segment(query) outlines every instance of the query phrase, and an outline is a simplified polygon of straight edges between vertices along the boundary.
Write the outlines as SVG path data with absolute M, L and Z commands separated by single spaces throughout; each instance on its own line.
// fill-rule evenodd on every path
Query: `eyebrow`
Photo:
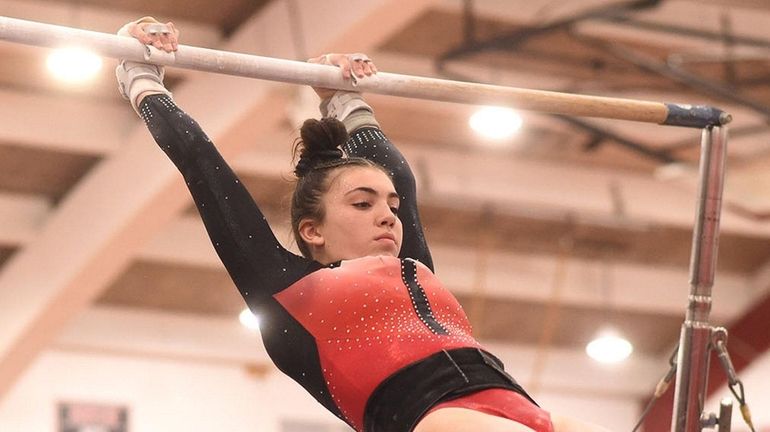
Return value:
M 379 192 L 373 188 L 364 186 L 358 187 L 349 191 L 345 193 L 346 196 L 352 193 L 361 191 L 371 195 L 380 196 Z M 391 192 L 387 194 L 387 199 L 394 198 L 400 201 L 399 195 L 395 192 Z

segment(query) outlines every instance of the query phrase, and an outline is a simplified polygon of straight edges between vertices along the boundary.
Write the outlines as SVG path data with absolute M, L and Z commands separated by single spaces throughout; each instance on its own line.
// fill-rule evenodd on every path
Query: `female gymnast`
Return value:
M 163 84 L 163 69 L 157 66 L 123 60 L 117 69 L 119 88 L 145 122 L 154 139 L 180 171 L 190 191 L 214 247 L 249 308 L 261 317 L 260 329 L 267 352 L 278 368 L 304 387 L 323 406 L 358 432 L 435 432 L 600 431 L 596 427 L 543 411 L 504 369 L 502 363 L 472 338 L 470 324 L 460 305 L 434 275 L 432 261 L 417 212 L 415 180 L 407 162 L 379 128 L 372 111 L 359 93 L 320 89 L 322 120 L 307 119 L 301 127 L 295 171 L 297 182 L 291 205 L 291 225 L 302 257 L 289 252 L 277 241 L 255 202 L 196 122 L 177 106 Z M 119 33 L 168 52 L 176 51 L 179 32 L 170 22 L 164 27 L 150 17 L 126 25 Z M 378 71 L 365 55 L 328 54 L 308 61 L 338 66 L 345 78 L 370 76 Z

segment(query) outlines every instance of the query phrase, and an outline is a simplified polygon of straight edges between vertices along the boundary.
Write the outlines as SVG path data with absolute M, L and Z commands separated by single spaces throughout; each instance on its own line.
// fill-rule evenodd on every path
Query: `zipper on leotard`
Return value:
M 413 307 L 418 317 L 433 333 L 441 335 L 448 335 L 448 330 L 436 320 L 426 294 L 419 282 L 417 278 L 416 261 L 408 258 L 401 260 L 402 279 L 409 292 Z

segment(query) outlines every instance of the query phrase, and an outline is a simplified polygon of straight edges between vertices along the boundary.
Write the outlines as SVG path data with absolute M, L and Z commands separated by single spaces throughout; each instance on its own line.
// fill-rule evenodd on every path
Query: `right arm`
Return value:
M 176 106 L 169 93 L 162 85 L 162 73 L 153 76 L 156 66 L 124 62 L 118 68 L 117 73 L 123 92 L 143 119 L 156 142 L 180 171 L 194 200 L 215 250 L 244 298 L 250 306 L 263 302 L 271 295 L 285 288 L 308 273 L 311 262 L 288 251 L 276 239 L 263 215 L 244 186 L 197 123 L 186 113 Z

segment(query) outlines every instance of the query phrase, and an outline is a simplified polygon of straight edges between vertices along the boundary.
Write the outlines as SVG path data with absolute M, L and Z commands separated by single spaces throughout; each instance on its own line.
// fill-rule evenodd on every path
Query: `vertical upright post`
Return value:
M 719 227 L 725 166 L 727 138 L 726 127 L 709 127 L 703 130 L 699 177 L 698 196 L 690 266 L 690 292 L 686 317 L 681 330 L 672 425 L 672 432 L 698 432 L 702 430 L 700 417 L 703 410 L 706 388 L 710 344 L 712 329 L 708 321 L 711 305 L 711 292 L 713 284 L 717 256 Z

